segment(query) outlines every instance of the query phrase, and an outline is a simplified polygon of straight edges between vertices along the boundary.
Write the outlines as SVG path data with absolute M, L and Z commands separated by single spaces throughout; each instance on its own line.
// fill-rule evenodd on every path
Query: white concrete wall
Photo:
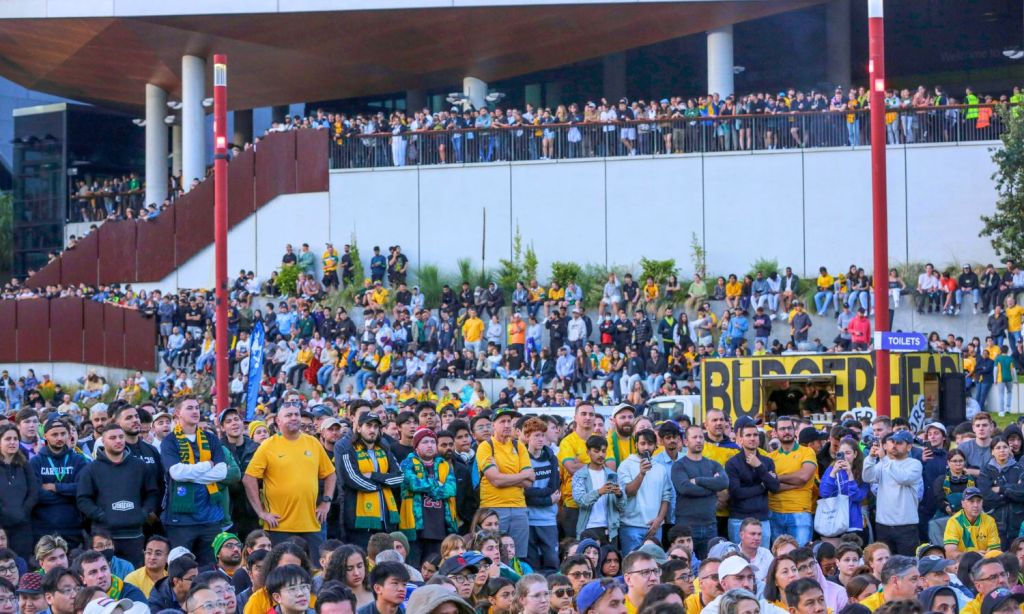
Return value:
M 483 232 L 483 208 L 487 209 L 486 256 L 488 268 L 509 255 L 517 223 L 525 243 L 534 244 L 544 275 L 553 260 L 636 267 L 641 257 L 674 258 L 684 274 L 691 273 L 690 237 L 695 232 L 705 246 L 710 273 L 745 273 L 759 257 L 774 258 L 803 275 L 822 265 L 841 270 L 854 263 L 871 269 L 871 190 L 868 148 L 675 156 L 365 170 L 332 172 L 330 179 L 330 235 L 338 246 L 355 234 L 365 259 L 371 246 L 401 244 L 415 266 L 426 262 L 454 272 L 457 258 L 470 257 L 479 265 Z M 890 262 L 987 262 L 996 259 L 988 240 L 979 237 L 980 215 L 991 212 L 996 198 L 989 142 L 963 145 L 927 145 L 891 148 L 887 154 Z

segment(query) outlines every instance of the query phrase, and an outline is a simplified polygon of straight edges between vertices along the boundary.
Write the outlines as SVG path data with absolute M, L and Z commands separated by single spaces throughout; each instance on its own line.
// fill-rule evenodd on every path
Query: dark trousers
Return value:
M 299 537 L 305 540 L 308 553 L 315 566 L 318 564 L 320 556 L 320 547 L 323 541 L 322 532 L 287 532 L 267 530 L 266 532 L 272 543 L 275 546 L 288 540 L 294 537 Z
M 729 533 L 719 533 L 717 521 L 706 524 L 691 524 L 691 529 L 693 542 L 694 552 L 699 559 L 703 559 L 707 556 L 708 548 L 708 544 L 711 539 L 719 535 L 726 535 Z
M 7 535 L 8 543 L 8 547 L 26 560 L 32 559 L 34 545 L 33 534 L 31 525 L 26 523 L 11 525 L 3 525 L 3 529 Z
M 886 543 L 893 554 L 898 554 L 908 556 L 914 556 L 916 548 L 918 545 L 917 525 L 903 525 L 895 526 L 876 524 L 876 541 Z
M 410 551 L 406 559 L 406 563 L 414 568 L 419 569 L 423 561 L 433 555 L 439 555 L 442 540 L 435 540 L 418 538 L 410 542 Z
M 145 548 L 145 538 L 141 533 L 140 527 L 140 533 L 137 537 L 125 538 L 114 538 L 113 540 L 116 556 L 124 559 L 130 562 L 133 566 L 137 568 L 142 566 L 144 562 L 143 552 Z
M 562 507 L 560 511 L 558 522 L 559 529 L 561 538 L 571 537 L 576 539 L 577 533 L 577 527 L 579 516 L 579 508 Z
M 183 546 L 193 553 L 200 567 L 211 565 L 214 561 L 212 546 L 213 541 L 221 530 L 219 522 L 199 525 L 167 525 L 167 536 L 171 543 L 172 549 L 179 546 Z
M 348 543 L 359 546 L 361 548 L 365 551 L 367 547 L 369 539 L 372 535 L 381 531 L 362 529 L 346 528 L 346 534 L 348 539 Z

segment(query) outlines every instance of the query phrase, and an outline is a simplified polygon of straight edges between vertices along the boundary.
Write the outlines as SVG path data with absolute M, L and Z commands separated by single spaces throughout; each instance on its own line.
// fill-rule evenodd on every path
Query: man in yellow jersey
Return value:
M 965 552 L 974 551 L 984 553 L 1001 549 L 1001 544 L 997 526 L 993 517 L 983 512 L 983 498 L 980 488 L 970 486 L 963 491 L 962 502 L 962 509 L 949 518 L 946 524 L 943 543 L 946 557 L 956 560 Z
M 796 439 L 795 423 L 791 416 L 778 417 L 776 431 L 780 444 L 779 449 L 768 454 L 775 464 L 776 471 L 781 487 L 778 493 L 769 493 L 770 522 L 772 535 L 788 534 L 793 536 L 801 547 L 810 542 L 812 537 L 814 494 L 814 483 L 817 473 L 817 459 L 813 449 L 807 446 L 800 446 Z
M 340 285 L 337 272 L 340 259 L 337 251 L 332 244 L 328 242 L 321 258 L 323 275 L 322 282 L 325 288 L 331 289 L 332 288 L 337 289 Z
M 873 612 L 879 608 L 883 603 L 901 600 L 914 600 L 922 587 L 921 576 L 918 570 L 916 560 L 912 557 L 900 555 L 892 555 L 882 568 L 881 575 L 882 587 L 880 591 L 858 602 Z M 1002 570 L 1002 565 L 996 562 Z M 980 614 L 980 610 L 973 613 Z
M 526 444 L 513 437 L 513 422 L 522 416 L 512 408 L 499 408 L 495 416 L 493 436 L 480 442 L 477 449 L 476 460 L 480 476 L 480 507 L 494 509 L 498 514 L 501 533 L 510 535 L 515 541 L 516 557 L 524 560 L 528 554 L 529 524 L 524 489 L 532 486 L 535 476 Z
M 1009 576 L 1002 562 L 997 558 L 987 558 L 979 561 L 972 566 L 970 576 L 977 591 L 977 596 L 960 610 L 960 614 L 982 614 L 985 597 L 998 590 L 1009 588 Z M 1019 611 L 1024 612 L 1024 607 L 1018 607 Z
M 608 454 L 605 464 L 611 471 L 616 471 L 619 464 L 636 451 L 633 435 L 632 421 L 636 415 L 636 409 L 631 405 L 622 402 L 614 410 L 612 416 L 612 427 L 607 435 L 608 449 Z
M 248 500 L 260 519 L 273 543 L 279 543 L 294 535 L 299 535 L 307 541 L 312 552 L 318 552 L 321 539 L 321 525 L 325 520 L 331 504 L 336 482 L 335 468 L 318 439 L 303 432 L 301 426 L 301 401 L 291 400 L 284 403 L 277 415 L 276 423 L 280 430 L 279 434 L 263 442 L 248 465 L 243 481 Z M 323 496 L 318 499 L 319 480 L 323 480 Z M 258 480 L 263 480 L 263 492 L 261 497 Z
M 563 536 L 575 536 L 577 531 L 577 525 L 579 513 L 579 507 L 577 503 L 572 497 L 572 476 L 589 462 L 585 441 L 593 434 L 593 422 L 595 418 L 595 411 L 592 403 L 585 401 L 576 407 L 572 430 L 558 445 L 558 458 L 561 474 L 561 489 L 563 505 L 561 511 L 559 525 Z
M 686 597 L 684 604 L 687 614 L 699 614 L 706 606 L 717 598 L 722 592 L 718 574 L 721 560 L 713 558 L 708 558 L 701 561 L 697 575 L 699 591 Z
M 475 353 L 480 352 L 483 333 L 484 331 L 484 322 L 478 317 L 475 308 L 469 308 L 467 312 L 467 316 L 461 327 L 461 331 L 465 345 L 465 348 L 471 350 Z

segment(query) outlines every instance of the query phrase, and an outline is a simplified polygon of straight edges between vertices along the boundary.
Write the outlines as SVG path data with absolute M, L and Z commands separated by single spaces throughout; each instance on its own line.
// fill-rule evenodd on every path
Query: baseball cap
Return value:
M 963 491 L 962 498 L 964 500 L 968 500 L 974 498 L 981 498 L 983 497 L 982 493 L 979 488 L 975 487 L 968 487 Z
M 168 565 L 178 558 L 182 556 L 190 556 L 194 557 L 193 553 L 187 548 L 183 546 L 179 546 L 172 549 L 168 555 Z
M 46 433 L 55 428 L 66 428 L 67 426 L 65 422 L 58 416 L 53 416 L 46 420 L 43 432 Z
M 233 407 L 228 407 L 223 410 L 217 417 L 218 424 L 222 425 L 227 416 L 231 414 L 240 415 L 238 409 Z
M 359 418 L 358 422 L 359 426 L 367 424 L 371 422 L 376 422 L 380 425 L 383 425 L 381 419 L 375 414 L 371 412 L 367 412 L 362 414 Z
M 799 444 L 804 445 L 817 441 L 823 441 L 828 439 L 828 434 L 824 432 L 820 431 L 815 428 L 805 428 L 799 433 L 798 440 Z
M 484 555 L 479 551 L 467 551 L 462 555 L 470 565 L 478 566 L 483 565 L 490 565 L 493 561 Z
M 905 431 L 897 431 L 890 436 L 891 440 L 898 443 L 905 443 L 909 444 L 913 443 L 914 438 L 909 432 Z
M 443 576 L 448 576 L 457 574 L 467 569 L 474 573 L 478 572 L 478 567 L 467 560 L 464 555 L 450 557 L 444 561 L 438 569 L 437 573 Z
M 918 564 L 918 570 L 920 574 L 924 574 L 941 571 L 955 562 L 936 555 L 929 555 L 919 559 Z
M 135 607 L 135 603 L 129 599 L 124 599 L 116 600 L 108 598 L 104 598 L 89 603 L 84 610 L 84 614 L 110 614 L 118 609 L 126 613 Z
M 603 597 L 605 593 L 616 588 L 622 588 L 619 584 L 611 582 L 602 582 L 602 580 L 592 580 L 581 588 L 576 601 L 578 614 L 585 614 Z
M 634 415 L 638 413 L 635 407 L 630 404 L 626 403 L 621 403 L 613 409 L 612 415 L 613 417 L 622 411 L 627 410 L 633 411 Z
M 756 422 L 752 418 L 748 416 L 740 416 L 735 422 L 733 428 L 738 433 L 739 429 L 751 426 L 756 426 Z
M 497 409 L 494 416 L 495 421 L 500 418 L 507 415 L 511 416 L 514 418 L 519 418 L 523 415 L 515 409 L 511 407 L 503 407 Z
M 940 559 L 944 557 L 944 548 L 942 545 L 929 543 L 922 543 L 915 551 L 916 556 L 920 559 L 928 556 L 928 552 L 937 551 Z
M 320 432 L 326 431 L 332 427 L 337 426 L 341 426 L 342 424 L 340 420 L 336 418 L 331 417 L 326 419 L 320 424 L 319 429 Z
M 709 547 L 709 552 L 708 556 L 712 558 L 725 559 L 731 554 L 739 551 L 739 546 L 723 538 L 720 541 Z
M 739 556 L 730 556 L 723 561 L 720 565 L 718 574 L 720 578 L 737 575 L 745 569 L 750 568 L 751 564 L 745 559 Z
M 944 433 L 942 434 L 947 434 L 947 430 L 944 424 L 940 422 L 931 422 L 924 426 L 923 432 L 927 432 L 929 428 L 934 428 L 938 429 Z
M 34 595 L 38 595 L 42 593 L 41 583 L 42 581 L 42 576 L 37 572 L 28 572 L 21 576 L 19 580 L 16 592 L 17 594 Z
M 1008 588 L 1002 587 L 985 594 L 981 607 L 981 614 L 991 614 L 1003 606 L 1008 601 L 1012 599 L 1019 604 L 1024 599 L 1024 595 L 1017 595 Z

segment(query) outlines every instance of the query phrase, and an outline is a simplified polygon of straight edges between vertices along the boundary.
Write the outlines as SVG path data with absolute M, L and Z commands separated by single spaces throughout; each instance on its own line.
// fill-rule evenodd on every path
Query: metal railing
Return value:
M 867 146 L 872 142 L 868 109 L 854 111 L 788 112 L 765 115 L 680 116 L 607 123 L 598 122 L 523 124 L 497 127 L 456 129 L 437 126 L 427 130 L 362 134 L 357 129 L 332 135 L 329 162 L 332 169 L 570 159 L 621 156 L 641 156 L 788 149 Z M 889 110 L 886 114 L 886 140 L 887 144 L 948 143 L 997 140 L 1005 124 L 996 105 L 948 106 Z

